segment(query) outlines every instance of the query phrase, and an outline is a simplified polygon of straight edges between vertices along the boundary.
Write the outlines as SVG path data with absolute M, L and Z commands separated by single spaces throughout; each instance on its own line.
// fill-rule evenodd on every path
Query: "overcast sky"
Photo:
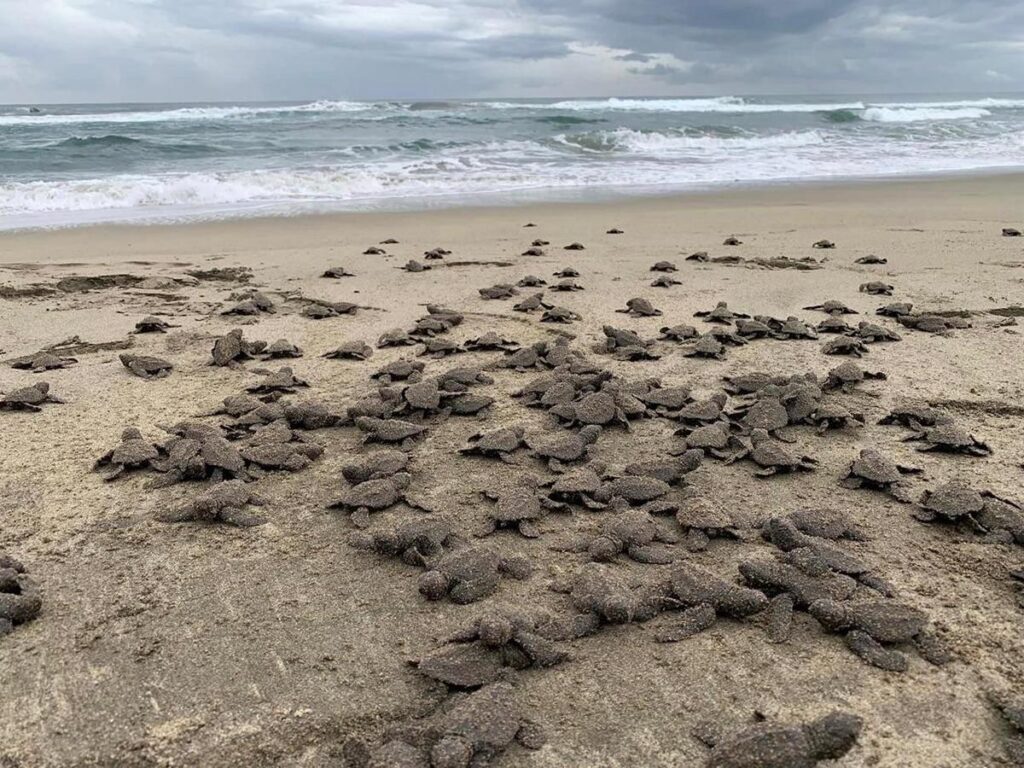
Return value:
M 477 0 L 0 0 L 0 102 L 288 100 L 321 98 L 386 99 L 505 96 L 710 95 L 774 93 L 937 92 L 989 93 L 1024 90 L 1024 0 Z

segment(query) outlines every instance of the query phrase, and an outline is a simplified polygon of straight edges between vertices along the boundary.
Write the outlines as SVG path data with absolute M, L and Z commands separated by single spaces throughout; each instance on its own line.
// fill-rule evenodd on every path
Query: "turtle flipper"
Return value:
M 716 620 L 716 613 L 713 607 L 707 603 L 686 609 L 682 612 L 680 621 L 671 626 L 663 628 L 656 633 L 655 638 L 657 642 L 665 643 L 681 641 L 700 633 L 714 624 Z
M 886 671 L 901 672 L 907 671 L 908 663 L 906 657 L 899 652 L 886 648 L 865 632 L 854 629 L 847 634 L 846 643 L 849 649 L 863 660 L 870 664 Z

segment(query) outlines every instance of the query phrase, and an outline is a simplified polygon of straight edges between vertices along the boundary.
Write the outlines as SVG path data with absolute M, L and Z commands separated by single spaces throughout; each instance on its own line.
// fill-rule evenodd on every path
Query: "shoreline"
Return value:
M 265 230 L 273 227 L 305 229 L 307 224 L 324 224 L 393 218 L 400 219 L 422 216 L 459 216 L 473 214 L 491 216 L 505 212 L 520 212 L 527 218 L 554 210 L 586 209 L 609 210 L 620 208 L 625 210 L 664 209 L 684 205 L 697 208 L 742 207 L 749 205 L 827 203 L 856 202 L 880 194 L 917 197 L 930 196 L 939 199 L 952 195 L 985 193 L 999 188 L 1024 189 L 1024 170 L 1016 169 L 1003 172 L 929 175 L 913 177 L 803 181 L 757 185 L 744 183 L 729 187 L 647 194 L 611 194 L 606 199 L 484 202 L 395 209 L 333 210 L 172 220 L 104 221 L 75 224 L 4 229 L 0 219 L 0 242 L 17 237 L 55 235 L 82 232 L 218 229 L 225 227 L 249 226 Z

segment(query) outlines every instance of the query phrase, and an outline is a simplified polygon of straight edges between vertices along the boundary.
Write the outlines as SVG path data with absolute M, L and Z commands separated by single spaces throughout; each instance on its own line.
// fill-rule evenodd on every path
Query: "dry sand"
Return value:
M 1024 560 L 1020 547 L 990 544 L 964 531 L 916 522 L 908 507 L 880 494 L 840 489 L 837 480 L 860 447 L 874 445 L 925 470 L 919 489 L 957 477 L 1021 500 L 1024 350 L 1018 328 L 997 328 L 988 310 L 1024 302 L 1024 240 L 999 237 L 1002 226 L 1020 225 L 1024 177 L 993 178 L 789 188 L 596 204 L 346 215 L 142 227 L 117 226 L 0 235 L 0 285 L 51 284 L 63 277 L 125 273 L 145 277 L 182 277 L 189 268 L 249 265 L 261 290 L 360 303 L 359 315 L 314 322 L 286 309 L 243 327 L 251 338 L 289 338 L 307 351 L 292 367 L 338 410 L 372 389 L 368 374 L 412 350 L 381 349 L 367 363 L 324 360 L 319 355 L 348 339 L 374 340 L 384 329 L 409 326 L 431 300 L 467 313 L 466 322 L 449 335 L 459 341 L 492 329 L 525 343 L 551 338 L 550 329 L 501 301 L 481 301 L 477 288 L 575 265 L 586 291 L 554 296 L 585 318 L 568 329 L 589 355 L 606 322 L 651 335 L 723 300 L 747 312 L 822 319 L 800 307 L 835 297 L 866 313 L 891 300 L 911 301 L 921 308 L 971 310 L 974 328 L 942 337 L 904 330 L 902 343 L 873 345 L 863 365 L 889 373 L 848 398 L 869 419 L 869 427 L 820 436 L 800 428 L 796 447 L 821 461 L 816 473 L 755 480 L 749 464 L 704 463 L 689 483 L 732 504 L 752 523 L 798 508 L 845 509 L 870 531 L 872 541 L 845 545 L 895 584 L 901 599 L 928 612 L 957 659 L 939 669 L 909 651 L 910 671 L 898 675 L 867 666 L 803 613 L 788 644 L 770 645 L 760 621 L 722 621 L 695 638 L 671 646 L 653 643 L 655 623 L 614 627 L 573 644 L 570 663 L 520 674 L 519 697 L 550 738 L 540 752 L 511 747 L 497 765 L 699 765 L 707 752 L 689 733 L 700 720 L 747 721 L 757 711 L 777 720 L 803 721 L 840 707 L 866 720 L 860 742 L 837 766 L 1001 766 L 1003 724 L 983 697 L 988 689 L 1024 688 L 1024 620 L 1006 571 Z M 174 360 L 173 376 L 152 382 L 127 375 L 113 350 L 82 354 L 77 366 L 40 375 L 0 366 L 0 391 L 45 379 L 66 402 L 35 414 L 0 412 L 0 547 L 22 559 L 45 590 L 43 613 L 0 640 L 0 766 L 340 766 L 341 744 L 352 735 L 373 740 L 386 725 L 436 703 L 440 691 L 405 664 L 489 605 L 566 605 L 548 586 L 553 575 L 579 567 L 584 557 L 548 550 L 563 533 L 590 522 L 585 514 L 550 516 L 539 541 L 501 532 L 491 542 L 530 554 L 538 569 L 528 582 L 505 581 L 496 595 L 475 607 L 426 602 L 416 591 L 417 569 L 349 548 L 350 520 L 323 507 L 343 486 L 338 468 L 361 447 L 352 427 L 312 433 L 327 451 L 309 470 L 262 480 L 270 524 L 252 529 L 156 523 L 153 515 L 198 493 L 189 483 L 152 491 L 141 474 L 105 484 L 90 466 L 130 424 L 157 440 L 159 425 L 195 415 L 258 378 L 250 372 L 208 366 L 212 339 L 240 323 L 217 315 L 237 283 L 160 287 L 143 287 L 0 299 L 0 348 L 7 360 L 76 334 L 88 342 L 122 341 L 143 314 L 163 313 L 182 326 L 166 335 L 134 336 L 134 350 Z M 520 469 L 452 454 L 477 430 L 515 422 L 546 429 L 544 415 L 506 397 L 533 375 L 501 372 L 485 391 L 499 398 L 489 420 L 453 418 L 435 427 L 412 455 L 416 488 L 467 530 L 483 512 L 477 491 L 544 468 L 528 460 Z M 722 375 L 755 370 L 824 373 L 844 359 L 822 356 L 819 342 L 758 341 L 713 362 L 684 357 L 670 344 L 659 362 L 607 364 L 622 376 L 691 384 L 704 397 L 719 388 Z M 889 404 L 907 396 L 942 406 L 994 449 L 990 459 L 917 453 L 901 428 L 874 426 Z M 668 422 L 654 418 L 602 436 L 595 455 L 611 465 L 661 456 L 676 442 Z M 776 271 L 682 261 L 694 252 L 825 258 L 819 271 Z M 694 560 L 734 579 L 738 561 L 774 551 L 751 534 L 744 543 L 718 539 Z M 442 267 L 412 275 L 395 268 L 436 245 L 453 250 Z M 651 289 L 649 265 L 662 258 L 677 262 L 683 286 Z M 634 320 L 613 312 L 634 296 L 649 297 L 666 317 Z M 428 372 L 493 361 L 493 352 L 428 363 Z M 896 285 L 893 300 L 858 293 L 858 285 L 876 278 Z M 553 241 L 544 258 L 519 255 L 535 236 Z M 397 237 L 388 257 L 361 255 L 364 247 Z M 857 267 L 853 259 L 872 252 L 889 258 L 887 266 Z M 359 277 L 331 282 L 319 274 L 341 264 Z M 398 507 L 375 517 L 375 525 L 421 513 Z M 616 568 L 642 577 L 658 567 L 622 562 Z M 822 237 L 836 241 L 835 251 L 810 249 Z M 746 241 L 739 249 L 720 246 L 730 233 Z M 574 239 L 587 245 L 582 253 L 561 250 Z

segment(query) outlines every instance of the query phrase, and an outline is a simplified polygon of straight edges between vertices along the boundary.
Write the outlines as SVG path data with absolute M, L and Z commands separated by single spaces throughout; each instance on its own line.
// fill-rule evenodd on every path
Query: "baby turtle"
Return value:
M 446 256 L 452 254 L 452 251 L 441 247 L 438 247 L 430 250 L 424 251 L 423 256 L 428 260 L 441 260 Z
M 370 522 L 369 513 L 386 510 L 399 503 L 427 512 L 433 511 L 422 504 L 411 499 L 406 492 L 412 480 L 411 475 L 405 472 L 399 472 L 386 477 L 364 481 L 346 489 L 335 499 L 329 503 L 328 507 L 350 512 L 353 524 L 359 528 L 367 528 Z
M 663 529 L 652 516 L 645 511 L 626 509 L 603 519 L 597 536 L 579 536 L 566 548 L 587 552 L 595 562 L 612 562 L 620 553 L 637 562 L 648 564 L 667 564 L 673 562 L 675 558 L 671 549 L 664 545 L 677 543 L 677 537 L 669 531 Z
M 662 643 L 677 642 L 693 636 L 713 625 L 719 615 L 734 618 L 744 618 L 763 611 L 768 605 L 768 600 L 760 591 L 740 586 L 724 580 L 702 567 L 689 562 L 680 562 L 673 567 L 670 578 L 663 588 L 666 606 L 682 608 L 681 617 L 672 624 L 659 629 L 655 635 L 655 640 Z
M 138 334 L 153 333 L 166 333 L 167 329 L 179 327 L 178 325 L 174 325 L 154 316 L 147 316 L 136 323 L 134 333 Z
M 883 372 L 872 372 L 866 371 L 851 361 L 848 361 L 829 371 L 828 376 L 822 386 L 822 390 L 840 390 L 845 393 L 852 392 L 856 385 L 865 380 L 884 380 L 888 378 Z
M 884 425 L 900 425 L 908 427 L 915 431 L 919 431 L 924 427 L 929 427 L 952 422 L 951 418 L 926 405 L 913 402 L 902 402 L 893 407 L 889 414 L 881 419 L 877 424 Z
M 369 417 L 356 417 L 355 422 L 356 426 L 364 433 L 363 442 L 400 443 L 407 446 L 411 440 L 422 435 L 427 431 L 427 427 L 396 419 L 384 419 Z
M 897 333 L 877 324 L 861 321 L 856 329 L 850 334 L 862 340 L 866 343 L 889 342 L 901 341 L 902 337 Z
M 584 245 L 578 242 L 574 242 L 565 246 L 563 250 L 576 251 L 580 251 L 585 250 Z
M 557 473 L 562 473 L 564 464 L 580 461 L 589 456 L 591 446 L 595 444 L 602 431 L 599 425 L 586 425 L 576 433 L 560 431 L 526 436 L 525 441 L 534 456 L 547 460 L 550 470 Z
M 627 301 L 625 309 L 616 310 L 616 312 L 628 314 L 635 317 L 638 316 L 644 317 L 661 316 L 663 312 L 655 308 L 650 301 L 644 298 L 636 297 L 638 298 L 632 298 Z
M 853 413 L 837 400 L 829 399 L 817 403 L 812 413 L 803 420 L 816 427 L 819 435 L 833 429 L 840 429 L 853 426 L 862 427 L 865 423 L 862 415 Z
M 810 573 L 791 563 L 775 561 L 744 561 L 738 566 L 741 576 L 746 584 L 772 597 L 786 593 L 792 597 L 794 607 L 805 610 L 815 601 L 821 599 L 845 600 L 851 597 L 858 587 L 857 581 L 845 575 L 833 572 L 827 569 L 820 569 Z
M 536 257 L 545 256 L 545 251 L 540 247 L 534 246 L 527 249 L 521 254 L 523 256 Z
M 688 357 L 696 357 L 716 359 L 721 360 L 726 358 L 726 347 L 711 334 L 707 334 L 700 337 L 694 342 L 685 347 L 682 354 Z
M 449 339 L 437 338 L 428 338 L 422 339 L 423 348 L 419 354 L 422 356 L 427 356 L 438 358 L 467 352 L 461 345 Z
M 831 315 L 858 314 L 857 311 L 849 307 L 842 302 L 837 300 L 830 299 L 816 305 L 804 307 L 805 310 L 812 310 L 821 311 Z
M 914 512 L 914 517 L 923 522 L 933 522 L 939 520 L 952 523 L 967 521 L 976 531 L 983 532 L 987 529 L 978 520 L 988 504 L 994 501 L 1019 509 L 1016 504 L 1000 498 L 989 491 L 978 491 L 959 481 L 954 481 L 924 492 L 918 502 L 920 509 Z
M 817 465 L 817 461 L 807 456 L 794 456 L 770 437 L 769 433 L 762 429 L 754 429 L 750 436 L 751 446 L 749 452 L 744 451 L 735 455 L 725 462 L 729 463 L 742 458 L 748 458 L 760 467 L 755 473 L 758 477 L 767 477 L 782 473 L 813 471 Z
M 953 330 L 972 327 L 970 323 L 962 318 L 941 316 L 932 314 L 907 314 L 896 318 L 899 323 L 906 327 L 923 332 L 946 336 Z
M 364 250 L 362 255 L 386 255 L 386 250 L 382 248 L 375 246 L 371 246 Z
M 668 288 L 678 285 L 682 285 L 682 282 L 667 275 L 661 275 L 653 280 L 650 285 L 653 287 Z
M 705 322 L 724 324 L 730 324 L 738 318 L 749 319 L 749 314 L 733 312 L 728 307 L 727 302 L 722 301 L 717 303 L 713 309 L 694 313 L 694 316 L 703 318 Z
M 904 475 L 920 474 L 920 468 L 899 465 L 875 449 L 865 448 L 851 464 L 841 482 L 842 487 L 853 489 L 866 488 L 891 493 L 898 501 L 911 501 L 904 482 Z
M 816 249 L 833 249 L 836 247 L 834 242 L 824 239 L 813 243 L 812 247 Z
M 468 438 L 468 445 L 460 449 L 460 453 L 464 455 L 477 455 L 496 458 L 507 463 L 513 463 L 512 454 L 521 447 L 525 447 L 524 436 L 525 432 L 523 427 L 518 425 L 483 433 L 476 433 Z
M 407 346 L 411 346 L 419 343 L 418 340 L 414 339 L 409 333 L 399 328 L 395 328 L 384 332 L 377 340 L 377 348 L 381 348 Z
M 263 355 L 269 359 L 293 359 L 302 357 L 303 353 L 302 349 L 286 339 L 279 339 L 272 343 L 264 350 Z
M 259 395 L 275 396 L 282 394 L 293 394 L 299 388 L 308 388 L 309 384 L 304 380 L 295 376 L 293 370 L 287 366 L 283 366 L 276 371 L 266 372 L 262 381 L 247 387 L 248 392 Z
M 216 339 L 212 351 L 213 365 L 220 366 L 229 366 L 238 365 L 238 361 L 252 359 L 259 355 L 266 347 L 266 342 L 260 341 L 251 341 L 244 339 L 242 329 L 233 329 L 223 336 Z
M 869 351 L 868 347 L 858 338 L 847 336 L 838 336 L 831 339 L 822 346 L 822 352 L 826 355 L 845 355 L 859 358 L 868 353 Z
M 161 455 L 160 451 L 156 445 L 144 439 L 138 428 L 130 427 L 122 432 L 121 441 L 117 446 L 100 457 L 94 464 L 94 470 L 104 470 L 103 479 L 109 481 L 118 477 L 128 471 L 149 467 L 151 462 L 159 459 Z
M 547 285 L 547 281 L 534 275 L 527 275 L 519 280 L 516 285 L 520 287 L 539 287 Z
M 77 363 L 77 359 L 70 357 L 60 357 L 50 352 L 42 351 L 35 354 L 13 360 L 9 363 L 12 368 L 23 370 L 30 370 L 34 373 L 40 373 L 51 370 L 66 368 Z
M 425 566 L 431 561 L 442 556 L 457 540 L 450 523 L 442 518 L 430 517 L 411 520 L 391 528 L 377 529 L 371 532 L 357 531 L 350 536 L 348 542 L 353 548 L 375 552 L 381 555 L 399 557 L 405 564 L 416 566 Z
M 251 294 L 248 298 L 221 312 L 222 315 L 255 316 L 261 313 L 274 313 L 274 305 L 271 299 L 264 294 L 258 292 Z
M 859 291 L 871 295 L 879 295 L 892 296 L 895 287 L 880 281 L 870 281 L 859 286 Z
M 188 504 L 178 509 L 158 513 L 156 517 L 159 521 L 169 523 L 192 522 L 223 523 L 240 527 L 252 527 L 264 524 L 268 520 L 247 510 L 248 505 L 261 506 L 265 501 L 255 493 L 241 480 L 231 480 L 214 486 Z
M 664 272 L 669 273 L 678 271 L 677 265 L 669 261 L 657 261 L 649 270 L 653 272 Z
M 399 360 L 388 364 L 371 375 L 371 378 L 377 379 L 386 384 L 395 381 L 406 380 L 413 382 L 420 380 L 425 367 L 425 363 L 419 361 L 407 360 Z
M 737 246 L 742 245 L 742 241 L 734 236 L 728 236 L 723 242 L 723 246 Z
M 370 454 L 366 459 L 359 463 L 348 463 L 342 467 L 342 475 L 350 484 L 355 485 L 372 480 L 390 477 L 406 469 L 409 459 L 408 454 L 400 450 L 383 449 Z
M 539 309 L 552 309 L 554 305 L 544 302 L 544 293 L 538 293 L 530 296 L 514 305 L 513 310 L 521 312 L 530 312 Z
M 581 320 L 582 316 L 575 312 L 564 307 L 552 306 L 543 313 L 540 322 L 555 323 L 569 323 Z
M 518 295 L 518 290 L 513 286 L 509 284 L 496 284 L 489 287 L 478 289 L 478 292 L 483 299 L 488 300 L 503 300 Z
M 965 430 L 951 423 L 945 423 L 931 427 L 923 427 L 903 440 L 906 441 L 918 441 L 923 444 L 917 450 L 922 452 L 935 451 L 949 453 L 956 453 L 979 457 L 986 457 L 992 454 L 991 448 L 985 443 L 978 440 Z
M 30 621 L 37 617 L 42 607 L 41 592 L 37 583 L 27 572 L 23 564 L 3 551 L 0 551 L 0 637 L 13 631 L 14 626 Z
M 1002 228 L 1002 236 L 1007 237 L 1021 237 L 1022 235 L 1021 231 L 1015 228 Z
M 903 655 L 884 645 L 912 642 L 925 660 L 937 666 L 945 665 L 952 658 L 928 626 L 928 617 L 923 611 L 895 601 L 882 599 L 862 602 L 842 602 L 822 598 L 810 604 L 809 611 L 828 632 L 846 632 L 847 647 L 866 662 L 888 671 L 904 672 L 907 668 L 907 660 Z
M 738 438 L 731 434 L 727 424 L 720 422 L 698 427 L 688 431 L 685 442 L 686 448 L 690 450 L 699 449 L 716 458 L 722 460 L 734 459 L 737 453 L 747 450 L 746 446 Z
M 691 552 L 705 551 L 713 538 L 739 539 L 738 526 L 733 516 L 721 504 L 717 504 L 702 496 L 692 496 L 680 504 L 676 514 L 676 520 L 684 533 L 683 545 Z
M 855 745 L 863 726 L 863 720 L 854 714 L 836 711 L 808 723 L 780 724 L 759 723 L 725 739 L 713 738 L 709 744 L 713 749 L 707 764 L 708 768 L 814 768 L 821 760 L 833 760 L 841 758 Z
M 319 320 L 337 317 L 344 315 L 355 315 L 360 307 L 356 304 L 348 302 L 331 302 L 320 300 L 309 300 L 309 303 L 302 310 L 301 314 L 308 319 Z
M 839 315 L 829 315 L 815 327 L 815 331 L 819 333 L 846 334 L 851 332 L 855 329 L 850 325 Z
M 703 263 L 709 261 L 709 254 L 705 251 L 699 251 L 693 253 L 686 257 L 685 261 L 692 261 L 699 262 Z
M 671 341 L 688 341 L 699 337 L 700 333 L 692 326 L 684 324 L 668 327 L 662 327 L 659 331 L 661 335 L 659 339 Z
M 467 340 L 464 345 L 465 349 L 471 351 L 487 351 L 498 350 L 507 352 L 511 352 L 520 349 L 520 344 L 513 340 L 502 337 L 496 331 L 490 331 L 481 336 Z
M 373 356 L 373 348 L 364 342 L 357 340 L 345 342 L 336 348 L 324 354 L 323 357 L 330 359 L 366 360 Z
M 150 356 L 136 355 L 129 353 L 122 353 L 118 356 L 125 368 L 138 377 L 150 380 L 169 376 L 174 367 L 172 363 L 163 359 Z
M 753 339 L 766 338 L 774 336 L 774 331 L 769 325 L 758 319 L 738 319 L 736 322 L 736 333 L 740 336 L 746 339 Z
M 897 318 L 907 316 L 912 314 L 914 304 L 906 302 L 897 302 L 885 305 L 876 309 L 876 315 L 885 316 Z
M 455 604 L 466 604 L 480 600 L 495 592 L 502 576 L 520 580 L 528 578 L 532 571 L 529 559 L 519 554 L 502 555 L 493 549 L 483 546 L 475 546 L 447 554 L 432 564 L 431 568 L 420 576 L 418 586 L 420 592 L 427 600 L 440 600 L 447 596 Z
M 503 492 L 487 491 L 480 492 L 482 497 L 494 503 L 476 533 L 480 537 L 489 535 L 500 528 L 509 528 L 517 531 L 526 538 L 537 538 L 542 534 L 535 524 L 547 514 L 548 509 L 562 507 L 545 497 L 538 495 L 535 484 L 525 483 Z
M 573 279 L 563 279 L 550 286 L 549 285 L 549 290 L 561 292 L 572 292 L 584 290 L 584 287 L 575 282 Z
M 615 235 L 624 234 L 624 230 L 617 228 L 612 228 L 607 230 L 606 234 L 611 235 Z
M 624 411 L 618 404 L 613 393 L 601 391 L 588 394 L 578 400 L 556 405 L 549 409 L 549 413 L 566 422 L 569 426 L 578 425 L 598 425 L 603 426 L 618 424 L 628 428 L 628 420 Z
M 536 238 L 538 239 L 533 240 L 531 244 L 534 247 L 542 247 L 550 245 L 550 241 L 545 240 L 541 238 Z
M 871 254 L 855 259 L 855 264 L 868 265 L 883 265 L 888 263 L 886 258 L 880 257 L 876 255 Z
M 624 624 L 636 621 L 645 621 L 654 617 L 661 608 L 662 596 L 654 592 L 646 594 L 627 585 L 609 566 L 595 562 L 588 562 L 564 584 L 557 582 L 551 586 L 554 591 L 568 592 L 572 608 L 576 613 L 551 624 L 549 638 L 554 639 L 574 639 L 594 634 L 605 624 Z
M 42 411 L 42 405 L 49 403 L 61 404 L 63 400 L 50 393 L 50 385 L 46 382 L 38 382 L 34 385 L 13 390 L 5 394 L 0 399 L 0 410 L 22 410 L 32 412 Z
M 418 273 L 427 271 L 433 268 L 429 265 L 425 265 L 415 260 L 410 259 L 407 263 L 399 268 L 405 271 L 412 273 Z
M 341 266 L 337 266 L 329 268 L 322 273 L 322 277 L 326 278 L 337 279 L 351 277 L 355 277 L 355 275 L 347 271 L 345 267 Z

